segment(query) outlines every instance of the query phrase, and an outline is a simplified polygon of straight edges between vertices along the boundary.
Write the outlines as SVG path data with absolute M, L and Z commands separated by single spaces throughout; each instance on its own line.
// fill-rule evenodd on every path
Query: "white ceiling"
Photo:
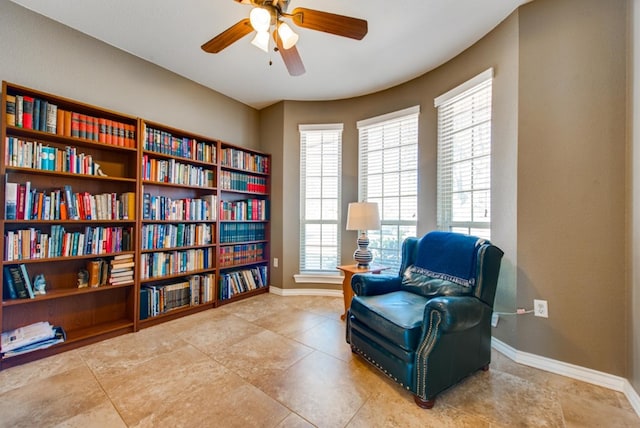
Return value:
M 251 45 L 252 33 L 217 54 L 208 54 L 200 49 L 202 44 L 248 15 L 252 7 L 228 0 L 11 0 L 16 3 L 219 92 L 248 105 L 259 109 L 281 100 L 324 100 L 348 98 L 382 90 L 417 77 L 451 59 L 485 35 L 519 6 L 531 0 L 291 0 L 288 10 L 303 7 L 365 19 L 368 23 L 368 34 L 360 41 L 292 26 L 300 36 L 297 47 L 306 69 L 305 75 L 294 77 L 289 75 L 279 55 L 272 51 L 268 54 Z

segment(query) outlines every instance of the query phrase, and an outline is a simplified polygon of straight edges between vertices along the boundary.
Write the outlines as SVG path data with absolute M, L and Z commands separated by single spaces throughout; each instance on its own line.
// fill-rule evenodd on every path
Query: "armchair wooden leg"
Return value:
M 420 407 L 424 409 L 432 409 L 435 403 L 435 398 L 430 399 L 428 400 L 424 400 L 418 396 L 414 394 L 414 400 L 416 404 Z
M 481 368 L 483 372 L 484 370 L 485 372 L 489 370 L 489 364 L 486 365 Z

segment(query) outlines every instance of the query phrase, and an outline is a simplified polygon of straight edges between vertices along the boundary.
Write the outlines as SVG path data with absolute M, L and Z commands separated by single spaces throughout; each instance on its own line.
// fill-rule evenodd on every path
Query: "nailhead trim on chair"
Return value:
M 432 310 L 429 319 L 429 326 L 424 339 L 421 343 L 416 353 L 416 395 L 425 400 L 427 400 L 426 395 L 426 376 L 428 364 L 428 356 L 433 348 L 437 337 L 437 330 L 441 321 L 441 316 L 438 311 Z M 424 361 L 424 366 L 421 362 Z M 424 371 L 421 369 L 424 367 Z
M 351 344 L 351 349 L 371 363 L 375 367 L 382 372 L 388 377 L 396 382 L 401 386 L 407 388 L 405 389 L 410 390 L 409 387 L 398 381 L 397 377 L 392 377 L 390 373 L 388 373 L 386 369 L 379 365 L 380 364 L 370 357 L 363 351 L 357 347 Z

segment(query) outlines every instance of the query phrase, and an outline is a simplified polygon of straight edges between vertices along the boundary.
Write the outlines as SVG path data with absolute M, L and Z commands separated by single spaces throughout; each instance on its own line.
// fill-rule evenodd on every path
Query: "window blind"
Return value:
M 300 141 L 300 273 L 320 273 L 325 272 L 335 274 L 336 268 L 340 263 L 340 228 L 341 182 L 342 124 L 325 124 L 321 125 L 299 125 Z
M 359 200 L 367 202 L 378 202 L 382 227 L 380 231 L 369 231 L 370 249 L 374 255 L 374 263 L 388 266 L 394 270 L 399 268 L 401 260 L 401 244 L 407 236 L 416 236 L 417 220 L 418 146 L 418 125 L 419 105 L 410 108 L 357 122 L 359 137 Z
M 489 239 L 491 224 L 491 140 L 492 70 L 490 69 L 435 100 L 438 113 L 437 219 L 439 229 L 471 234 Z

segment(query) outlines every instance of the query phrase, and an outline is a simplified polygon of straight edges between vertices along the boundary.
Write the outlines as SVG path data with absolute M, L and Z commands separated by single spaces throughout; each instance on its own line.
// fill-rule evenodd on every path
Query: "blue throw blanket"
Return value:
M 429 233 L 421 238 L 418 243 L 415 266 L 423 269 L 425 274 L 435 278 L 444 279 L 465 286 L 475 286 L 476 274 L 476 262 L 477 248 L 486 241 L 476 237 L 454 233 L 436 231 Z

